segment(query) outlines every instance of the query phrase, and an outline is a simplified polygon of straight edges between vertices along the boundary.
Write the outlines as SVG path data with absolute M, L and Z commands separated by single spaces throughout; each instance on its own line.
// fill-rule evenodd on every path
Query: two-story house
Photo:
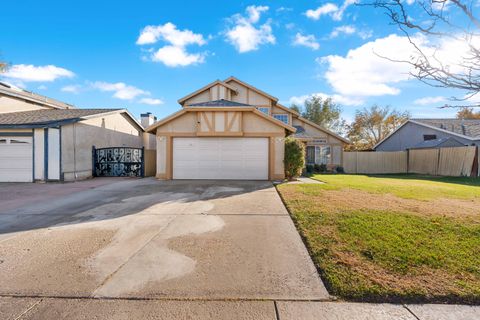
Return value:
M 147 128 L 147 132 L 156 134 L 157 150 L 157 178 L 164 179 L 245 179 L 272 180 L 284 178 L 284 141 L 286 136 L 294 136 L 306 144 L 306 164 L 325 164 L 330 168 L 342 165 L 343 149 L 348 140 L 303 118 L 296 112 L 278 103 L 277 98 L 234 77 L 230 77 L 222 81 L 217 80 L 178 100 L 181 110 Z

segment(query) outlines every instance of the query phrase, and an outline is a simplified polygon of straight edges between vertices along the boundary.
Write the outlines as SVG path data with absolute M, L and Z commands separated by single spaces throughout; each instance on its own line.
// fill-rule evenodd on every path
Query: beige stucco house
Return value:
M 157 162 L 156 177 L 162 179 L 242 179 L 275 180 L 284 178 L 284 141 L 287 136 L 294 136 L 306 144 L 306 159 L 308 164 L 323 163 L 330 167 L 342 165 L 343 147 L 348 141 L 340 136 L 321 127 L 303 118 L 296 112 L 278 103 L 277 98 L 234 77 L 215 81 L 178 100 L 183 109 L 151 125 L 145 131 L 156 134 L 157 154 Z
M 120 147 L 141 148 L 145 145 L 146 153 L 156 153 L 148 150 L 153 147 L 140 123 L 124 109 L 80 109 L 68 104 L 4 84 L 0 84 L 0 182 L 64 181 L 74 180 L 87 178 L 92 176 L 92 148 Z M 153 123 L 153 117 L 147 113 L 142 120 L 144 127 Z

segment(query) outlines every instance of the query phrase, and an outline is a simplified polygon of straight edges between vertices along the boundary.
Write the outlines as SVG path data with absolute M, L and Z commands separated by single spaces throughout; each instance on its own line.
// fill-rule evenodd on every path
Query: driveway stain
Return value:
M 74 221 L 67 224 L 58 225 L 54 228 L 76 228 L 105 229 L 116 230 L 111 242 L 85 261 L 87 272 L 94 274 L 100 283 L 93 293 L 94 297 L 118 297 L 134 293 L 142 289 L 150 282 L 160 282 L 184 276 L 194 271 L 196 263 L 193 259 L 168 248 L 168 239 L 189 235 L 196 235 L 221 230 L 225 223 L 223 219 L 215 215 L 204 215 L 214 208 L 214 204 L 207 200 L 200 200 L 198 194 L 188 193 L 167 194 L 157 193 L 153 195 L 143 195 L 124 199 L 120 202 L 116 203 L 105 204 L 78 214 L 73 217 Z M 208 198 L 220 192 L 226 192 L 226 188 L 219 188 L 213 187 L 211 191 L 206 190 Z M 129 213 L 130 209 L 137 208 L 141 202 L 148 205 L 134 213 Z M 205 197 L 204 193 L 200 198 Z

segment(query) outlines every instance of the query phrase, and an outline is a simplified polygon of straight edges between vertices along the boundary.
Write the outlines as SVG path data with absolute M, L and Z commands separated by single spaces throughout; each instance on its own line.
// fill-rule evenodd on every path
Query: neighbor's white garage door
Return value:
M 32 182 L 32 170 L 33 165 L 32 160 L 32 137 L 0 137 L 0 182 Z
M 268 180 L 268 155 L 269 149 L 268 142 L 268 138 L 210 138 L 173 138 L 173 179 L 230 179 L 253 180 Z

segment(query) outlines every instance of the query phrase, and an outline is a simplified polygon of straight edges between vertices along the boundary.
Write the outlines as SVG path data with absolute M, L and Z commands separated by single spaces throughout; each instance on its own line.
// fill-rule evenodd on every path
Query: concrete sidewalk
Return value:
M 480 319 L 480 306 L 442 305 L 408 305 L 326 302 L 288 301 L 260 301 L 248 300 L 232 301 L 210 300 L 136 300 L 114 299 L 76 299 L 54 298 L 28 298 L 4 297 L 0 300 L 0 319 L 122 319 L 194 319 L 198 320 L 209 319 L 221 319 L 238 320 L 242 319 L 269 320 L 362 320 L 389 320 L 393 319 L 406 320 L 474 320 Z

